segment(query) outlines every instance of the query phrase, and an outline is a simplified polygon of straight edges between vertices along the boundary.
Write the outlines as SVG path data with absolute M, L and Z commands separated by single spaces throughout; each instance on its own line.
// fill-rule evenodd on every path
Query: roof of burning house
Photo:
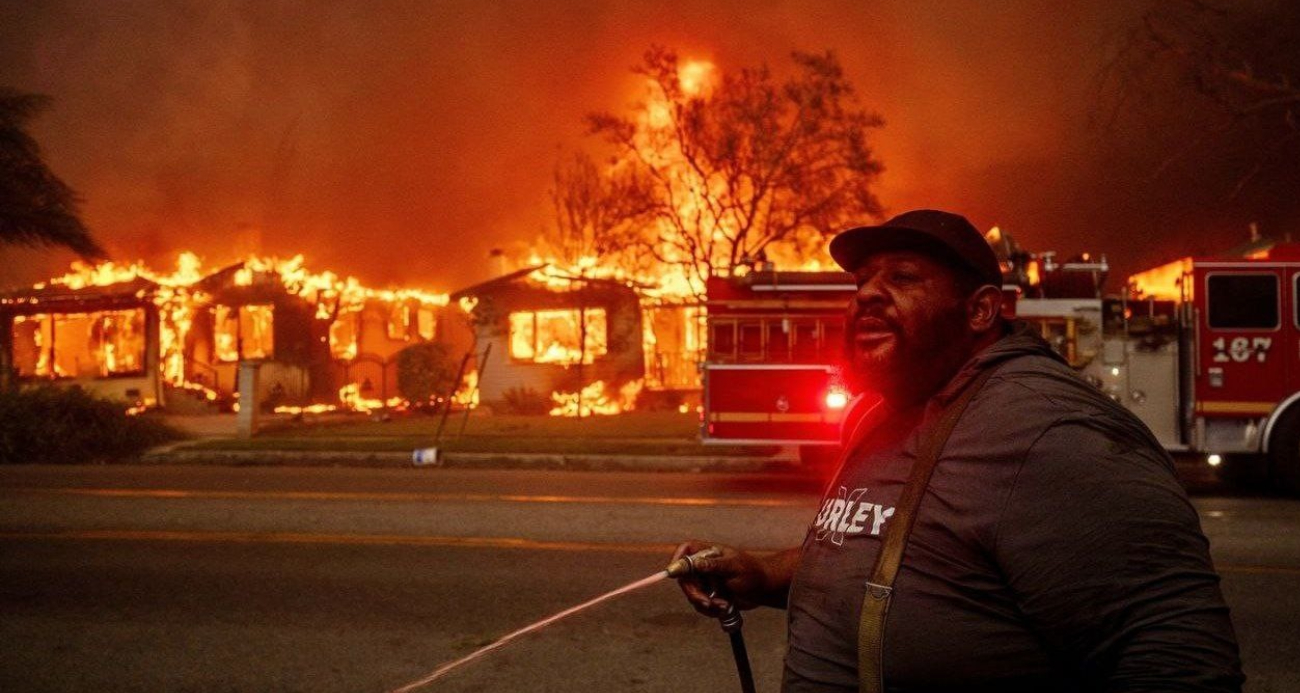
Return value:
M 507 293 L 515 293 L 525 288 L 548 293 L 566 293 L 565 290 L 553 288 L 529 278 L 536 272 L 553 266 L 546 264 L 540 264 L 521 269 L 462 289 L 449 295 L 451 300 L 473 297 L 481 297 Z M 558 280 L 571 283 L 576 292 L 580 292 L 584 288 L 620 289 L 634 291 L 636 286 L 627 281 L 606 278 L 586 277 L 556 270 L 551 276 Z
M 72 288 L 64 284 L 51 283 L 23 289 L 0 292 L 0 312 L 19 314 L 80 312 L 135 307 L 150 303 L 160 284 L 136 275 L 132 280 L 105 285 L 95 285 L 78 288 Z
M 834 286 L 854 284 L 853 274 L 842 271 L 799 271 L 759 270 L 737 277 L 740 283 L 752 286 L 774 286 L 793 285 L 816 286 Z

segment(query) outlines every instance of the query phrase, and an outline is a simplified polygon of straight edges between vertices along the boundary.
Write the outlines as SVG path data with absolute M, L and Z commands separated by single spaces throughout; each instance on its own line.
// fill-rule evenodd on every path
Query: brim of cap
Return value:
M 849 272 L 855 271 L 866 258 L 876 253 L 903 250 L 919 252 L 938 258 L 954 266 L 969 269 L 986 280 L 984 271 L 959 254 L 946 243 L 928 232 L 912 228 L 893 226 L 868 226 L 854 228 L 840 233 L 831 240 L 828 251 L 840 267 Z

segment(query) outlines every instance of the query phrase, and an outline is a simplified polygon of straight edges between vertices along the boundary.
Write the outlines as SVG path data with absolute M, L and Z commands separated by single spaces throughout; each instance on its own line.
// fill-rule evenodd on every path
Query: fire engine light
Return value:
M 848 394 L 841 390 L 831 390 L 826 394 L 825 401 L 827 407 L 833 409 L 842 409 L 847 406 L 849 399 Z
M 1217 454 L 1210 454 L 1207 458 L 1207 462 L 1209 466 L 1213 467 L 1217 467 L 1222 463 L 1222 459 L 1221 455 Z

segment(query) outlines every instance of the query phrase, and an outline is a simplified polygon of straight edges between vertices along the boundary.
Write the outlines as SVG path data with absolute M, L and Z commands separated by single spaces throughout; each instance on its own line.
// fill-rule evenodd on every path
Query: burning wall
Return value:
M 561 414 L 615 413 L 632 407 L 645 372 L 642 341 L 643 335 L 640 299 L 636 291 L 618 280 L 572 277 L 557 284 L 535 274 L 543 268 L 530 267 L 452 294 L 468 308 L 481 354 L 491 348 L 487 360 L 475 365 L 482 401 L 500 406 L 523 397 L 538 399 Z M 593 390 L 599 381 L 600 393 Z

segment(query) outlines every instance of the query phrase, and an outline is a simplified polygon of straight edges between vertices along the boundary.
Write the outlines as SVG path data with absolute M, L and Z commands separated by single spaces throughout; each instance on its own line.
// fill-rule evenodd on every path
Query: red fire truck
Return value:
M 810 447 L 833 446 L 839 443 L 839 426 L 850 399 L 847 390 L 838 383 L 848 302 L 855 288 L 850 275 L 842 272 L 798 272 L 762 270 L 735 277 L 713 277 L 707 284 L 708 353 L 703 368 L 702 441 L 707 443 L 775 445 L 798 445 L 811 455 Z
M 1228 473 L 1259 474 L 1281 490 L 1300 494 L 1300 244 L 1279 244 L 1253 258 L 1188 259 L 1133 277 L 1131 284 L 1146 300 L 1116 299 L 1104 303 L 1100 350 L 1082 369 L 1085 376 L 1137 414 L 1168 449 L 1205 454 L 1208 462 Z
M 707 284 L 708 351 L 702 368 L 703 404 L 701 437 L 704 444 L 777 445 L 798 446 L 802 461 L 818 468 L 832 462 L 839 443 L 841 422 L 851 414 L 851 396 L 841 377 L 848 306 L 856 289 L 851 273 L 837 271 L 825 272 L 761 270 L 734 277 L 713 277 Z M 1014 316 L 1016 289 L 1009 289 L 1005 313 Z
M 1255 259 L 1190 259 L 1162 269 L 1167 287 L 1146 286 L 1142 297 L 1103 298 L 1086 287 L 1099 287 L 1104 264 L 1077 263 L 1034 268 L 1037 281 L 1013 305 L 1018 317 L 1037 325 L 1046 339 L 1089 381 L 1136 413 L 1168 450 L 1201 454 L 1224 471 L 1261 471 L 1280 489 L 1300 494 L 1300 244 L 1284 244 Z M 835 380 L 841 358 L 847 304 L 854 288 L 849 274 L 763 271 L 733 278 L 716 278 L 708 284 L 709 351 L 704 368 L 702 439 L 707 443 L 799 445 L 804 452 L 835 445 L 848 396 Z

